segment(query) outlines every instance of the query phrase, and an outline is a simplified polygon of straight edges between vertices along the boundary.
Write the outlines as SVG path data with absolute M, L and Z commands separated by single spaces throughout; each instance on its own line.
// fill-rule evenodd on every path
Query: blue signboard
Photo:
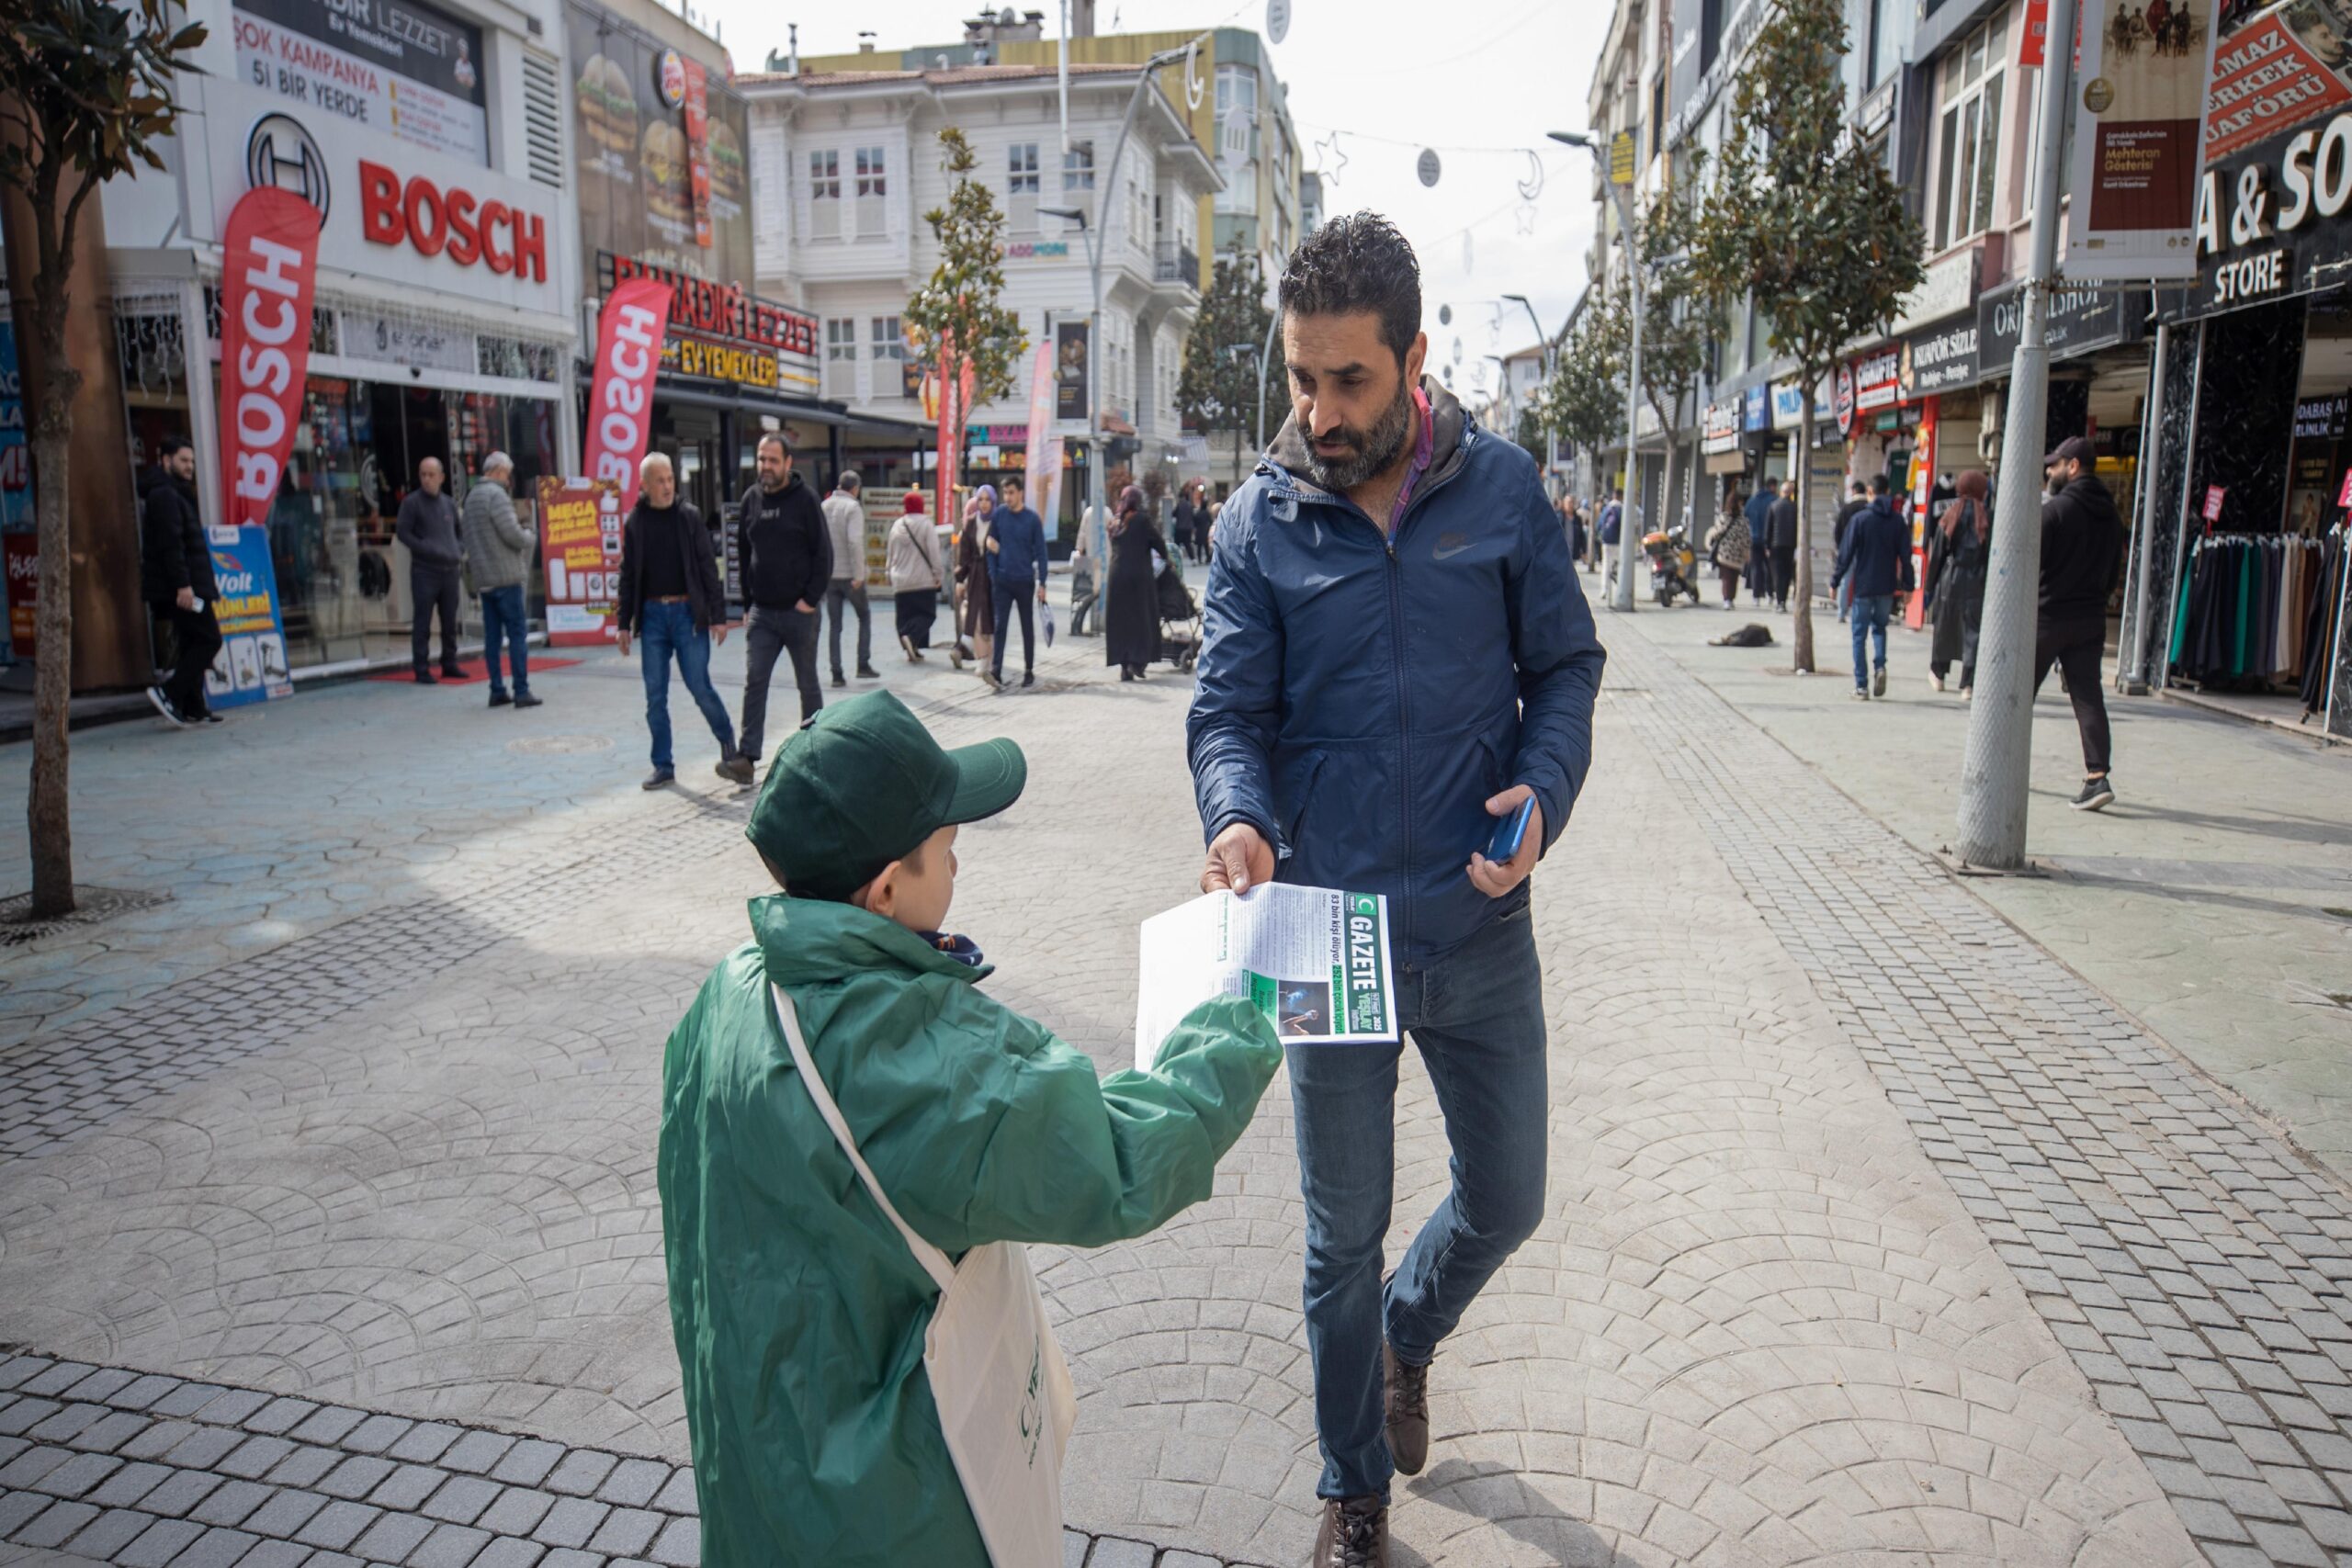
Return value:
M 1767 389 L 1759 386 L 1748 389 L 1745 395 L 1743 409 L 1743 429 L 1750 434 L 1769 429 L 1770 406 Z
M 292 687 L 267 530 L 260 525 L 237 529 L 214 525 L 206 528 L 220 596 L 214 606 L 223 644 L 205 679 L 209 705 L 221 710 L 292 694 Z

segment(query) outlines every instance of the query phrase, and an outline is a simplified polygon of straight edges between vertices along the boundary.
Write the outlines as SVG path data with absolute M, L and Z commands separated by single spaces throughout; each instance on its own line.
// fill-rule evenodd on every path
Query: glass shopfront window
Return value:
M 293 668 L 407 657 L 411 609 L 406 554 L 393 537 L 400 503 L 417 484 L 417 468 L 428 456 L 441 460 L 459 504 L 489 452 L 503 449 L 514 460 L 513 491 L 519 517 L 536 530 L 537 480 L 556 472 L 558 406 L 552 399 L 517 398 L 315 375 L 307 381 L 304 412 L 277 500 L 266 519 Z M 478 635 L 480 605 L 469 597 L 464 604 L 464 626 Z M 543 589 L 535 580 L 529 595 L 535 620 L 543 610 Z

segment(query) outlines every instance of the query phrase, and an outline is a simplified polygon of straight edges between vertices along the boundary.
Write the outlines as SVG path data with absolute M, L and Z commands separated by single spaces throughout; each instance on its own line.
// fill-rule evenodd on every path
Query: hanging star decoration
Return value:
M 1340 133 L 1335 130 L 1315 143 L 1322 180 L 1327 188 L 1335 188 L 1340 182 L 1340 175 L 1350 160 L 1340 144 Z
M 1531 200 L 1520 204 L 1515 210 L 1518 235 L 1533 236 L 1539 209 Z

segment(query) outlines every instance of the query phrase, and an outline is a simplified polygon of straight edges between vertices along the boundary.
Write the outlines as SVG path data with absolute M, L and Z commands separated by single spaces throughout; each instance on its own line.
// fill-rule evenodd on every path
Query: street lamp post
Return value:
M 1555 345 L 1544 333 L 1533 306 L 1526 295 L 1507 294 L 1502 297 L 1506 301 L 1520 303 L 1526 311 L 1538 335 L 1542 354 L 1541 364 L 1544 390 L 1548 391 L 1555 372 Z M 1557 463 L 1557 435 L 1546 421 L 1546 455 L 1544 479 L 1548 491 L 1553 471 Z
M 1623 504 L 1621 511 L 1616 578 L 1609 607 L 1622 613 L 1632 613 L 1635 606 L 1634 532 L 1632 514 L 1638 502 L 1637 440 L 1645 291 L 1627 187 L 1611 180 L 1607 183 L 1617 211 L 1631 286 L 1632 315 L 1629 347 Z M 1549 139 L 1589 152 L 1605 180 L 1610 174 L 1601 140 L 1589 132 L 1552 131 Z

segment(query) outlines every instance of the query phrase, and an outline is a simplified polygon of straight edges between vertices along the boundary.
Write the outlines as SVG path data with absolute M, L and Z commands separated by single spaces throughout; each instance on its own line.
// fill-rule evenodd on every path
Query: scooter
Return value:
M 1668 530 L 1646 534 L 1642 540 L 1651 568 L 1651 593 L 1661 607 L 1670 607 L 1678 596 L 1687 594 L 1694 605 L 1702 603 L 1702 593 L 1696 581 L 1695 554 L 1689 545 L 1684 526 L 1678 525 Z

